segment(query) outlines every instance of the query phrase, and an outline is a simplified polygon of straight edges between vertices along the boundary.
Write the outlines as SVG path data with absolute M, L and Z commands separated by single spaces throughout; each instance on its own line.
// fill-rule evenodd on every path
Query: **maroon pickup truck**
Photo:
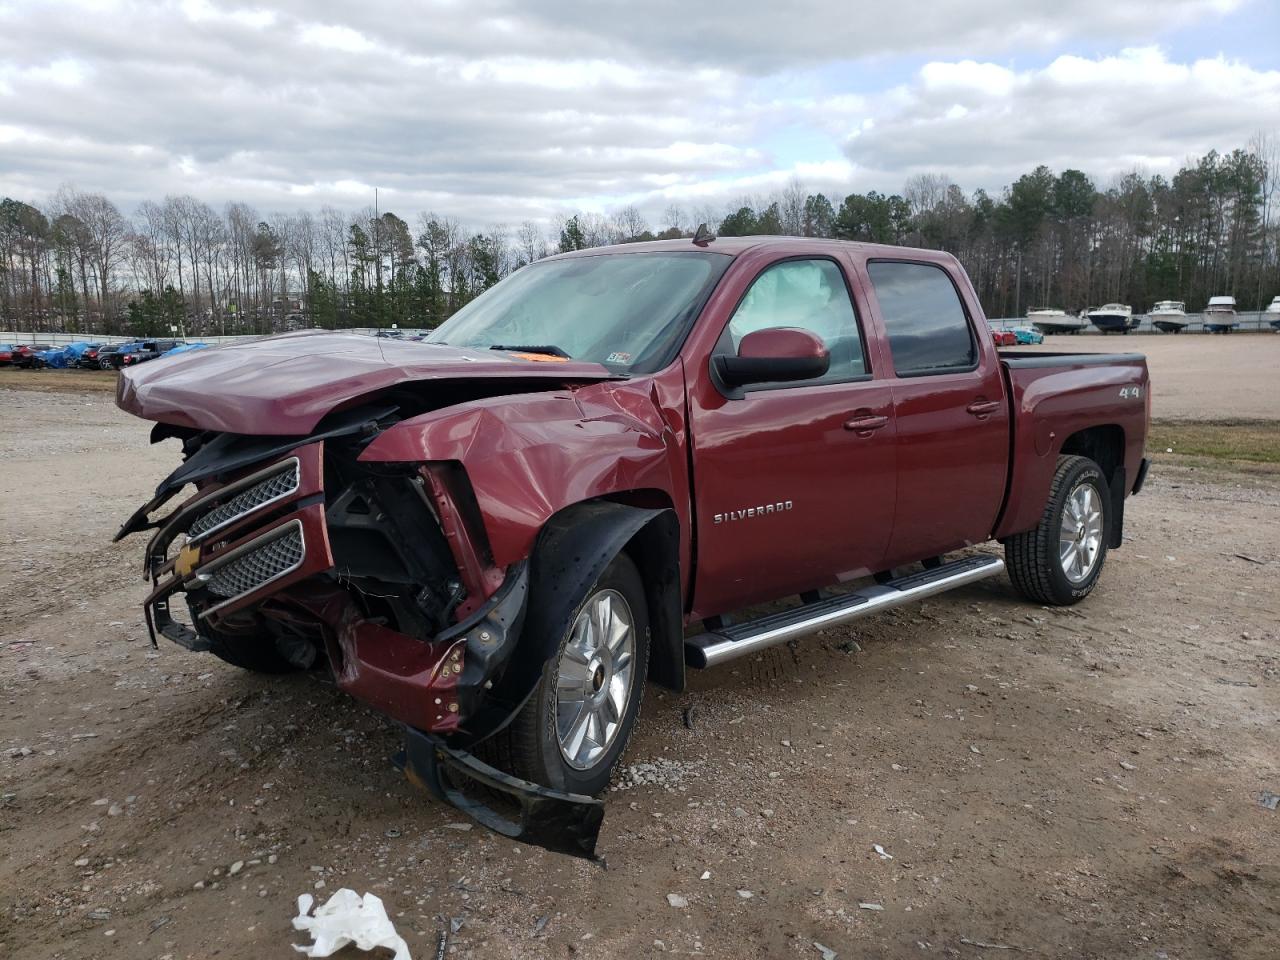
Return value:
M 954 257 L 940 252 L 797 238 L 697 238 L 571 252 L 526 266 L 465 307 L 422 343 L 331 333 L 294 334 L 211 349 L 124 371 L 118 405 L 154 422 L 153 440 L 180 439 L 185 460 L 117 536 L 149 528 L 147 619 L 154 633 L 250 670 L 284 671 L 328 665 L 339 686 L 405 725 L 407 774 L 498 831 L 559 849 L 591 855 L 602 816 L 599 796 L 636 723 L 646 679 L 679 692 L 688 668 L 702 668 L 1008 570 L 1014 589 L 1037 604 L 1074 604 L 1093 590 L 1109 549 L 1121 546 L 1125 498 L 1143 485 L 1149 406 L 1147 366 L 1142 356 L 998 352 L 969 281 Z M 164 516 L 152 516 L 189 485 L 195 493 Z M 996 539 L 1005 555 L 966 549 Z

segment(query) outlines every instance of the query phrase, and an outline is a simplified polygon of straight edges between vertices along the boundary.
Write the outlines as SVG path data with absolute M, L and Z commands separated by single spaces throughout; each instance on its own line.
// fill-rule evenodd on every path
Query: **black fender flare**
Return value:
M 650 617 L 650 680 L 678 692 L 684 685 L 683 626 L 679 568 L 679 522 L 671 508 L 648 508 L 612 501 L 598 500 L 572 505 L 553 516 L 543 527 L 531 557 L 528 605 L 519 640 L 499 686 L 499 697 L 518 712 L 537 686 L 546 661 L 554 655 L 580 600 L 618 554 L 626 547 L 642 573 Z

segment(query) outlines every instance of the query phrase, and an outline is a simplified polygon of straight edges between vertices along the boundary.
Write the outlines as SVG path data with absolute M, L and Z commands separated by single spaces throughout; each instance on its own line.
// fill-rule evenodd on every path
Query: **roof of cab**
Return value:
M 696 245 L 688 238 L 673 240 L 647 241 L 609 245 L 556 254 L 545 259 L 552 260 L 620 253 L 693 252 L 709 252 L 736 257 L 754 249 L 792 254 L 823 253 L 854 249 L 871 256 L 951 262 L 955 258 L 945 251 L 824 238 L 764 235 L 764 236 L 718 237 L 702 245 Z

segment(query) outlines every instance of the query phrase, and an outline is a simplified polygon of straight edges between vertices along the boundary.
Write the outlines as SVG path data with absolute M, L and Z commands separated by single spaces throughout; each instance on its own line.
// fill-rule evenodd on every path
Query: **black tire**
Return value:
M 606 790 L 612 769 L 626 749 L 640 711 L 648 665 L 650 629 L 643 582 L 635 565 L 626 554 L 619 554 L 577 604 L 559 641 L 555 655 L 546 662 L 537 688 L 510 727 L 510 764 L 515 775 L 560 791 L 595 796 Z M 562 751 L 557 726 L 557 684 L 560 661 L 574 634 L 574 626 L 590 603 L 606 591 L 614 591 L 625 599 L 632 623 L 634 646 L 625 706 L 608 748 L 585 769 L 571 765 Z
M 1007 567 L 1011 581 L 1020 594 L 1037 603 L 1056 606 L 1072 605 L 1082 600 L 1094 589 L 1105 563 L 1110 532 L 1110 494 L 1106 477 L 1095 462 L 1083 456 L 1060 456 L 1041 520 L 1035 529 L 1009 538 L 1005 543 Z M 1101 516 L 1101 538 L 1090 566 L 1079 579 L 1071 577 L 1064 566 L 1060 546 L 1064 511 L 1068 509 L 1068 499 L 1083 485 L 1093 486 Z

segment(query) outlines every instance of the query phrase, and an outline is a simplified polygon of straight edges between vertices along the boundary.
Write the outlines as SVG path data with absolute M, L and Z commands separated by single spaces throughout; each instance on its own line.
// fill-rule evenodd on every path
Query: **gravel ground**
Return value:
M 482 958 L 747 957 L 838 957 L 1274 958 L 1280 935 L 1280 813 L 1263 805 L 1264 790 L 1280 794 L 1280 592 L 1280 471 L 1163 458 L 1129 510 L 1127 538 L 1090 600 L 1068 611 L 1022 604 L 1002 577 L 701 675 L 678 697 L 653 688 L 607 809 L 598 866 L 511 844 L 414 791 L 387 761 L 398 745 L 394 726 L 312 675 L 266 680 L 167 644 L 151 650 L 140 617 L 139 543 L 110 544 L 110 534 L 174 462 L 173 444 L 148 447 L 147 426 L 116 411 L 105 394 L 0 392 L 0 887 L 0 956 L 17 958 L 179 958 L 292 956 L 294 898 L 348 887 L 379 894 L 417 958 L 434 958 L 441 930 L 450 930 L 449 956 Z M 1212 348 L 1230 338 L 1168 338 Z

